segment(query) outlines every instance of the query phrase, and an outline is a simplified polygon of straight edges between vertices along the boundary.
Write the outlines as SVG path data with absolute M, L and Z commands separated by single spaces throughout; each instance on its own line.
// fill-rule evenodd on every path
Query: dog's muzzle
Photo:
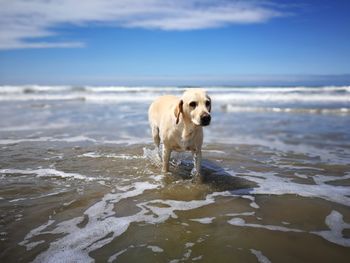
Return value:
M 211 118 L 210 114 L 206 113 L 204 113 L 201 117 L 201 126 L 208 126 L 210 124 Z

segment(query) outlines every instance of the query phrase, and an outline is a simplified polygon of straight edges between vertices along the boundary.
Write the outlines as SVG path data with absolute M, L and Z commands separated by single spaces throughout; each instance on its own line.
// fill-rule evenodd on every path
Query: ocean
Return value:
M 210 126 L 204 128 L 204 139 L 202 171 L 204 178 L 202 183 L 192 184 L 190 173 L 192 168 L 191 155 L 187 153 L 172 153 L 171 174 L 162 175 L 159 158 L 152 142 L 147 117 L 148 106 L 156 97 L 166 94 L 180 95 L 186 87 L 47 86 L 28 85 L 24 86 L 0 86 L 0 262 L 265 262 L 349 262 L 350 256 L 350 86 L 301 87 L 204 87 L 212 99 L 212 121 Z

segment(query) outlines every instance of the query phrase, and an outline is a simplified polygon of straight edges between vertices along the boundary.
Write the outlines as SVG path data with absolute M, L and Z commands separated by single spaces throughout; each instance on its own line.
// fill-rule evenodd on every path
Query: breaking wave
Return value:
M 151 101 L 156 97 L 168 93 L 181 94 L 187 87 L 137 87 L 115 86 L 84 86 L 80 87 L 72 86 L 49 86 L 25 85 L 23 86 L 0 86 L 0 101 L 22 101 L 45 100 L 78 100 L 90 102 L 114 102 L 137 101 Z M 256 101 L 279 102 L 295 101 L 308 102 L 350 102 L 350 86 L 326 86 L 324 87 L 205 87 L 215 101 L 221 102 L 252 102 Z

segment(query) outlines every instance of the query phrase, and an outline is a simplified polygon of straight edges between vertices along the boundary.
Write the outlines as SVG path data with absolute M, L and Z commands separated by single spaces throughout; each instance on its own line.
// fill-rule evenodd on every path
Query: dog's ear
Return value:
M 210 104 L 208 108 L 208 111 L 211 112 L 211 106 L 212 108 L 211 99 L 208 95 L 207 98 L 208 99 Z
M 176 124 L 178 124 L 179 120 L 180 114 L 183 113 L 183 100 L 179 100 L 181 101 L 176 105 L 174 112 L 176 119 Z

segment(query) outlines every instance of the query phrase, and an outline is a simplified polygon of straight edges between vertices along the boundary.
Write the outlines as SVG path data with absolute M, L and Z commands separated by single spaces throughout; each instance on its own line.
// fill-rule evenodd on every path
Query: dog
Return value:
M 170 95 L 161 96 L 150 105 L 148 112 L 149 121 L 154 142 L 159 151 L 159 145 L 163 142 L 162 159 L 162 172 L 166 173 L 169 172 L 169 162 L 172 151 L 191 151 L 193 156 L 194 167 L 191 173 L 195 179 L 201 179 L 201 167 L 203 136 L 203 127 L 209 125 L 211 121 L 211 99 L 203 89 L 187 89 L 180 98 Z

